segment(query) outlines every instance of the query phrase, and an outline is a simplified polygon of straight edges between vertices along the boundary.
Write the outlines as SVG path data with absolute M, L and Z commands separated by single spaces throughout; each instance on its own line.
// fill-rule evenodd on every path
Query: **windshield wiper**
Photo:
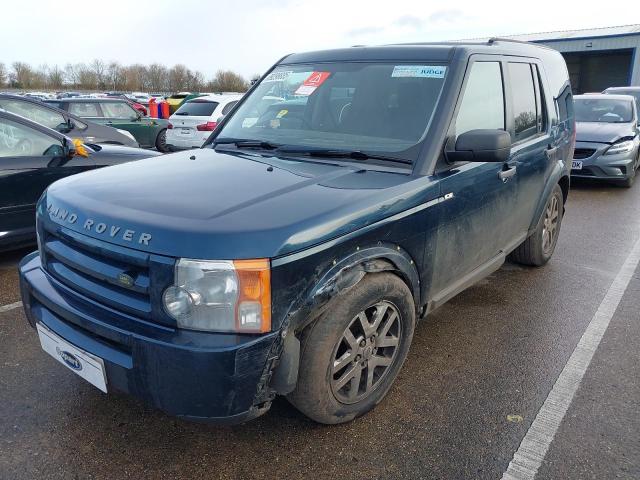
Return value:
M 395 163 L 399 163 L 409 165 L 413 163 L 411 160 L 385 155 L 369 153 L 359 150 L 355 150 L 351 151 L 347 150 L 323 149 L 303 148 L 279 148 L 277 153 L 294 154 L 299 154 L 317 157 L 338 158 L 348 158 L 362 161 L 371 159 L 376 160 L 381 160 Z
M 245 139 L 229 138 L 225 138 L 221 139 L 217 139 L 212 142 L 213 147 L 220 145 L 230 144 L 234 145 L 238 148 L 256 148 L 268 150 L 272 150 L 276 149 L 280 147 L 280 145 L 266 141 L 258 140 Z

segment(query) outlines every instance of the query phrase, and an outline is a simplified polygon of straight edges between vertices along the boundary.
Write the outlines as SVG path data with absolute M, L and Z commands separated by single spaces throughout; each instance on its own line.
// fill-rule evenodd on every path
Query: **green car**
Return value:
M 126 100 L 105 98 L 70 98 L 66 99 L 50 100 L 46 102 L 52 104 L 59 108 L 77 116 L 90 120 L 94 122 L 130 132 L 142 148 L 155 148 L 159 151 L 164 152 L 168 151 L 166 144 L 166 131 L 170 124 L 168 120 L 147 117 L 143 116 L 130 105 Z

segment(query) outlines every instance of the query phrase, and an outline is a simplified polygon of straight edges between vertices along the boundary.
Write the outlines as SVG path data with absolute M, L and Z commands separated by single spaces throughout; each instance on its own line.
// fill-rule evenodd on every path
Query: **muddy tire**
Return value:
M 320 423 L 333 424 L 347 422 L 369 411 L 384 398 L 394 381 L 407 355 L 415 327 L 415 308 L 410 290 L 398 276 L 390 273 L 367 274 L 357 285 L 347 292 L 335 298 L 318 320 L 303 333 L 299 374 L 296 389 L 287 397 L 292 404 L 305 415 Z
M 544 209 L 534 232 L 510 254 L 509 259 L 517 263 L 532 266 L 541 266 L 547 263 L 553 254 L 558 238 L 564 211 L 563 198 L 563 194 L 559 185 L 556 185 L 548 199 Z

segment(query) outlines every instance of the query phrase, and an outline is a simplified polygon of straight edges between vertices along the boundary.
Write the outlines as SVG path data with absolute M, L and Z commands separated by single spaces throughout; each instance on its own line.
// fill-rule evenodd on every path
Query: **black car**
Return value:
M 16 114 L 55 130 L 72 138 L 80 138 L 83 142 L 94 143 L 107 143 L 132 147 L 139 147 L 138 143 L 129 132 L 91 122 L 39 100 L 8 94 L 0 94 L 0 109 Z
M 105 166 L 113 165 L 158 155 L 159 153 L 137 148 L 104 144 L 81 144 L 56 131 L 17 115 L 0 110 L 0 251 L 32 243 L 35 239 L 35 205 L 44 190 L 53 182 L 67 176 Z

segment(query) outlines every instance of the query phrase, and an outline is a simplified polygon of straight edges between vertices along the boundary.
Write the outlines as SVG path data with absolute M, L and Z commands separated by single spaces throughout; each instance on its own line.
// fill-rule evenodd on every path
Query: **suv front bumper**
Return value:
M 128 393 L 170 414 L 194 420 L 218 423 L 239 423 L 256 417 L 269 409 L 271 396 L 266 393 L 272 360 L 270 353 L 278 334 L 274 333 L 258 336 L 208 333 L 182 330 L 159 325 L 127 315 L 99 304 L 70 290 L 43 271 L 38 254 L 34 252 L 23 259 L 20 265 L 20 284 L 22 298 L 27 318 L 33 328 L 39 321 L 59 336 L 77 347 L 103 359 L 107 378 L 107 389 L 114 389 Z

